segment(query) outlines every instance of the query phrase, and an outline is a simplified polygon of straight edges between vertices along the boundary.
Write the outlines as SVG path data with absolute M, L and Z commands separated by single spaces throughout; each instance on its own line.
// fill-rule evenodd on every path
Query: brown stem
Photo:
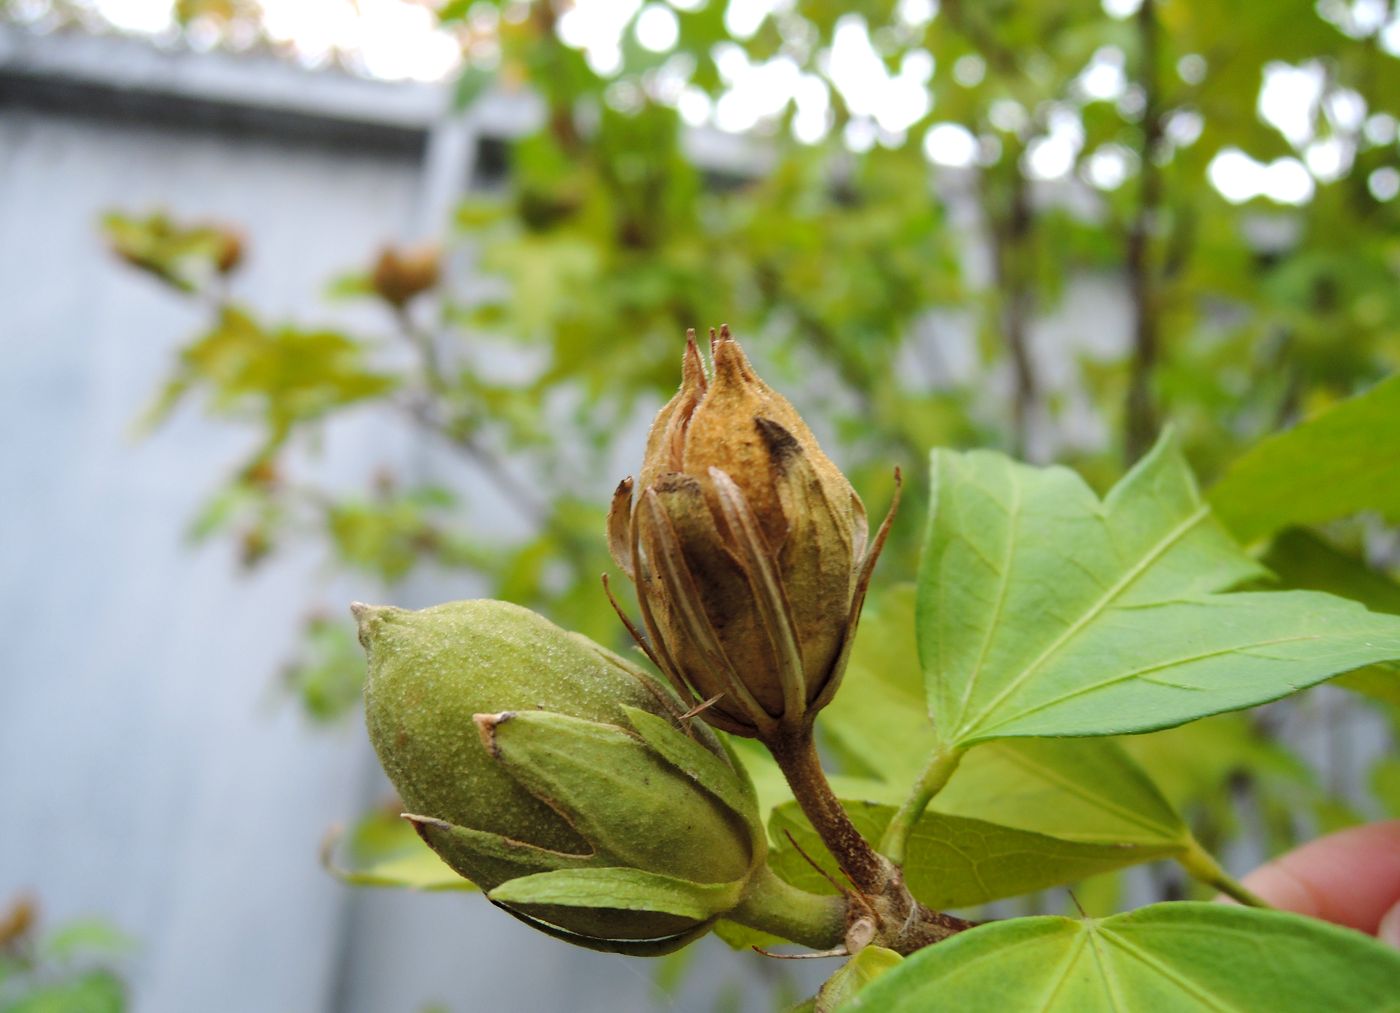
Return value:
M 842 870 L 862 893 L 872 897 L 883 893 L 890 879 L 892 868 L 860 834 L 832 790 L 821 767 L 812 733 L 809 727 L 800 733 L 780 737 L 769 743 L 769 747 L 804 813 Z
M 1143 0 L 1137 14 L 1140 55 L 1139 77 L 1144 96 L 1141 164 L 1137 209 L 1126 240 L 1126 264 L 1134 316 L 1133 346 L 1125 405 L 1125 457 L 1128 464 L 1135 462 L 1152 444 L 1157 431 L 1157 410 L 1150 383 L 1159 355 L 1158 300 L 1157 281 L 1151 261 L 1150 238 L 1160 212 L 1162 193 L 1161 171 L 1157 161 L 1163 134 L 1163 119 L 1157 77 L 1157 23 L 1154 0 Z
M 904 881 L 902 870 L 881 855 L 863 838 L 832 791 L 821 766 L 810 726 L 798 732 L 781 733 L 766 744 L 786 778 L 801 808 L 860 896 L 851 900 L 847 915 L 847 946 L 852 952 L 867 944 L 881 945 L 907 955 L 977 924 L 926 907 L 912 896 Z

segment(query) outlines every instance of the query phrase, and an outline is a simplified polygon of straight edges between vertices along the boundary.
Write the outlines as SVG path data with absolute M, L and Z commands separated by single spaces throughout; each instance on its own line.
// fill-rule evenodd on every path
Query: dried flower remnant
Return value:
M 401 309 L 417 296 L 436 287 L 441 276 L 441 253 L 438 247 L 430 245 L 412 248 L 383 247 L 372 270 L 370 279 L 374 292 L 393 307 Z
M 760 379 L 726 326 L 711 336 L 713 371 L 707 375 L 692 332 L 688 335 L 680 390 L 658 415 L 651 428 L 639 483 L 627 478 L 617 488 L 609 518 L 609 544 L 615 561 L 636 585 L 647 636 L 637 640 L 676 687 L 717 728 L 767 741 L 802 736 L 839 686 L 871 573 L 888 529 L 888 517 L 872 541 L 863 504 L 790 403 Z

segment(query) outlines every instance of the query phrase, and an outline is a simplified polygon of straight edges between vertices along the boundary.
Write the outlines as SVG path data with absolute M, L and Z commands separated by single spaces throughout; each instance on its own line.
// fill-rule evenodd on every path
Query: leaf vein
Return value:
M 1077 687 L 1060 695 L 1009 715 L 983 729 L 987 732 L 1021 720 L 1031 715 L 1059 705 L 1077 697 L 1102 690 L 1119 683 L 1142 677 L 1150 673 L 1213 658 L 1279 644 L 1299 642 L 1320 639 L 1318 634 L 1301 634 L 1241 645 L 1234 645 L 1170 659 L 1137 669 L 1094 683 Z M 1157 680 L 1158 684 L 1170 686 L 1174 684 Z
M 992 640 L 1000 622 L 1010 582 L 1010 575 L 1021 519 L 1022 501 L 1021 482 L 1012 481 L 1013 494 L 1012 503 L 1009 511 L 1004 553 L 999 572 L 999 580 L 994 611 L 984 629 L 982 642 L 970 676 L 967 681 L 959 707 L 957 721 L 960 722 L 972 698 L 976 684 L 984 668 L 986 659 Z
M 1101 930 L 1105 941 L 1123 951 L 1126 955 L 1154 971 L 1208 1008 L 1225 1013 L 1243 1013 L 1241 1008 L 1221 1001 L 1197 983 L 1170 966 L 1156 959 L 1149 953 L 1110 930 Z
M 1103 594 L 1085 613 L 1058 636 L 1024 669 L 1009 682 L 972 720 L 961 725 L 957 738 L 964 738 L 1032 677 L 1036 671 L 1068 642 L 1105 611 L 1113 601 L 1125 591 L 1168 551 L 1209 515 L 1209 507 L 1202 505 L 1169 531 L 1112 585 Z

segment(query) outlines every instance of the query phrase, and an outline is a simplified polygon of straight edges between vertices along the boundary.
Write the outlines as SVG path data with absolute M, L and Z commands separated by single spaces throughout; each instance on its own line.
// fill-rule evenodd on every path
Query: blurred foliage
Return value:
M 464 45 L 458 104 L 528 92 L 536 110 L 507 141 L 505 181 L 475 188 L 460 205 L 441 247 L 376 247 L 372 236 L 330 295 L 379 306 L 384 327 L 375 336 L 266 322 L 240 299 L 227 229 L 115 214 L 104 225 L 118 254 L 181 296 L 206 303 L 211 323 L 185 344 L 151 420 L 192 398 L 255 433 L 248 458 L 195 522 L 194 535 L 230 534 L 249 567 L 311 541 L 336 565 L 392 586 L 424 571 L 458 575 L 606 642 L 624 643 L 596 578 L 606 568 L 601 519 L 621 443 L 636 449 L 644 419 L 675 388 L 684 329 L 728 322 L 764 371 L 806 413 L 877 517 L 891 498 L 893 466 L 905 469 L 905 506 L 877 579 L 908 579 L 916 562 L 928 447 L 986 445 L 1075 465 L 1103 489 L 1171 422 L 1199 474 L 1212 481 L 1260 439 L 1371 387 L 1400 367 L 1400 61 L 1382 42 L 1400 32 L 1392 7 L 1363 0 L 1206 0 L 793 3 L 766 14 L 736 1 L 641 5 L 611 53 L 575 47 L 567 2 L 450 2 L 438 14 Z M 1131 748 L 1213 848 L 1242 832 L 1232 803 L 1241 799 L 1273 845 L 1397 805 L 1395 761 L 1374 768 L 1374 806 L 1340 802 L 1279 740 L 1268 710 L 1130 740 Z M 404 480 L 405 461 L 388 461 L 366 491 L 326 487 L 307 465 L 331 421 L 368 412 L 401 421 L 462 464 L 449 489 Z M 1366 578 L 1352 581 L 1339 566 L 1283 565 L 1297 533 L 1280 540 L 1280 580 L 1361 597 L 1395 575 L 1397 541 L 1377 517 L 1332 520 L 1306 535 Z M 287 680 L 318 720 L 350 708 L 361 671 L 347 625 L 317 616 Z M 753 110 L 752 76 L 783 82 L 803 98 Z M 526 533 L 516 538 L 474 523 L 504 503 Z M 707 117 L 750 127 L 738 136 L 686 124 Z M 669 46 L 638 29 L 645 18 L 676 28 Z M 1373 688 L 1366 700 L 1396 725 L 1396 706 Z M 866 53 L 862 89 L 846 73 Z M 1280 115 L 1277 82 L 1294 81 Z
M 107 922 L 95 919 L 72 920 L 46 932 L 40 932 L 38 904 L 34 899 L 22 896 L 0 911 L 0 1012 L 15 1013 L 120 1013 L 127 1009 L 127 987 L 113 966 L 133 948 L 130 940 Z

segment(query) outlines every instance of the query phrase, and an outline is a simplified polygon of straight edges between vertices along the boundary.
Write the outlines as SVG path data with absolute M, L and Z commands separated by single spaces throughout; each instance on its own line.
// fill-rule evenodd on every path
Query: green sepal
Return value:
M 558 940 L 594 951 L 640 957 L 659 957 L 675 952 L 706 934 L 710 929 L 709 923 L 703 923 L 678 934 L 657 939 L 629 940 L 596 938 L 568 931 L 525 913 L 493 901 L 496 907 L 530 927 Z
M 632 706 L 623 706 L 624 713 L 637 734 L 660 755 L 727 806 L 752 829 L 755 852 L 761 852 L 765 840 L 753 786 L 744 768 L 726 752 L 723 757 L 717 755 L 665 719 Z
M 693 780 L 661 758 L 648 744 L 619 727 L 548 712 L 535 711 L 477 717 L 492 755 L 522 787 L 560 813 L 609 865 L 650 871 L 694 882 L 728 883 L 745 878 L 753 861 L 750 827 Z
M 601 864 L 602 860 L 594 854 L 575 855 L 540 848 L 496 834 L 459 826 L 443 820 L 412 814 L 403 814 L 403 818 L 410 823 L 428 847 L 450 865 L 454 854 L 459 851 L 471 856 L 472 868 L 491 867 L 491 880 L 498 881 L 531 875 L 542 870 L 575 869 Z
M 588 908 L 607 908 L 630 911 L 648 911 L 702 921 L 706 921 L 733 908 L 742 897 L 742 882 L 702 884 L 633 869 L 612 867 L 607 868 L 563 870 L 533 874 L 503 883 L 489 893 L 490 900 L 512 906 L 549 905 Z
M 487 894 L 493 902 L 536 919 L 582 933 L 597 940 L 626 942 L 670 938 L 703 926 L 707 929 L 719 915 L 735 907 L 742 898 L 743 882 L 702 884 L 628 868 L 599 868 L 540 873 L 505 882 Z

